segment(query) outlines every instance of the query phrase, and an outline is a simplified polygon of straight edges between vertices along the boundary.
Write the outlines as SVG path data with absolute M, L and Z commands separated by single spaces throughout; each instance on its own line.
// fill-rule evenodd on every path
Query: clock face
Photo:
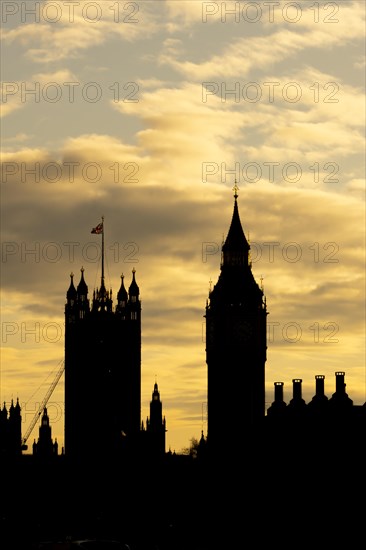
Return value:
M 233 325 L 232 329 L 233 331 L 233 338 L 235 343 L 241 343 L 249 341 L 252 337 L 253 333 L 253 329 L 252 325 L 249 321 L 245 320 L 237 320 Z
M 235 344 L 243 344 L 251 341 L 254 334 L 253 323 L 247 319 L 232 319 L 226 326 L 226 331 L 224 327 L 215 329 L 215 322 L 211 319 L 207 321 L 206 334 L 206 340 L 207 344 L 215 344 L 215 339 L 219 342 L 231 342 Z

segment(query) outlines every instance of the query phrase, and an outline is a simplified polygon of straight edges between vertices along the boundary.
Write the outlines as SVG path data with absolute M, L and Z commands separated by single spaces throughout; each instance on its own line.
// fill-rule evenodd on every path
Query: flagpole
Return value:
M 102 216 L 102 274 L 101 272 L 102 283 L 104 286 L 104 216 Z

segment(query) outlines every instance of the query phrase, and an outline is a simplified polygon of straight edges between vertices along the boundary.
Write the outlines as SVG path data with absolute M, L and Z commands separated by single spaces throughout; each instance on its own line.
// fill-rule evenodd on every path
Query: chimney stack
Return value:
M 292 380 L 293 384 L 293 400 L 296 401 L 301 401 L 302 399 L 302 389 L 301 385 L 302 383 L 302 379 L 294 379 Z
M 274 385 L 274 398 L 275 402 L 283 402 L 283 387 L 284 383 L 282 382 L 275 382 Z
M 315 376 L 316 384 L 316 397 L 318 398 L 322 398 L 325 396 L 324 391 L 324 382 L 325 376 L 323 375 L 317 375 Z
M 345 394 L 345 381 L 344 383 L 345 372 L 337 372 L 335 373 L 336 379 L 336 392 L 338 395 L 342 395 Z

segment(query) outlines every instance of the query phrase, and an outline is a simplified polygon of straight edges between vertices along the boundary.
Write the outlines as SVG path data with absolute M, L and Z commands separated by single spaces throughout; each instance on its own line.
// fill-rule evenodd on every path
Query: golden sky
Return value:
M 262 278 L 268 306 L 268 353 L 266 369 L 266 402 L 273 402 L 273 382 L 283 380 L 285 401 L 292 399 L 292 378 L 303 379 L 303 396 L 307 401 L 315 394 L 315 375 L 324 373 L 326 395 L 335 392 L 335 371 L 346 371 L 347 392 L 356 405 L 365 402 L 365 94 L 365 5 L 364 1 L 312 2 L 211 2 L 174 0 L 78 2 L 2 2 L 2 170 L 1 357 L 0 400 L 8 404 L 18 397 L 22 407 L 24 433 L 57 372 L 64 353 L 64 304 L 71 270 L 77 283 L 82 265 L 91 294 L 100 281 L 100 237 L 89 232 L 105 216 L 106 280 L 116 298 L 122 272 L 128 285 L 134 267 L 142 298 L 142 420 L 147 417 L 154 381 L 158 383 L 167 425 L 167 447 L 178 452 L 206 430 L 206 372 L 203 316 L 211 280 L 215 285 L 220 269 L 220 247 L 231 221 L 235 177 L 239 187 L 239 209 L 244 230 L 251 243 L 253 272 L 258 283 Z M 53 436 L 63 445 L 63 377 L 48 403 Z M 28 442 L 38 435 L 37 425 Z

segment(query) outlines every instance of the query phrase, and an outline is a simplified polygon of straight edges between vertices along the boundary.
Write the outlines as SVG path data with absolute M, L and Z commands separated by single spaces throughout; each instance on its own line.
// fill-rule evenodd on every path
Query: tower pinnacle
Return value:
M 222 247 L 222 267 L 235 265 L 248 266 L 248 255 L 250 247 L 244 233 L 239 214 L 237 197 L 238 199 L 238 187 L 236 183 L 233 189 L 234 191 L 234 208 L 230 227 L 225 241 Z
M 238 192 L 239 188 L 237 184 L 237 180 L 235 178 L 235 184 L 233 188 L 234 194 L 235 201 L 238 197 Z

